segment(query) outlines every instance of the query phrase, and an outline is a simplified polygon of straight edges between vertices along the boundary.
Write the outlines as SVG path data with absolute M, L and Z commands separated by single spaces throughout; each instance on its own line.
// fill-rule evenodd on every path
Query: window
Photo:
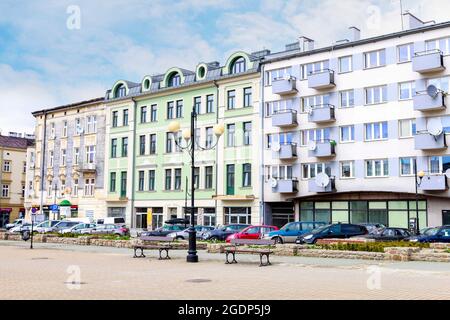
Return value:
M 92 115 L 87 117 L 87 133 L 96 133 L 97 129 L 97 117 L 94 115 Z
M 413 44 L 411 43 L 409 44 L 401 45 L 397 47 L 398 59 L 398 63 L 402 63 L 411 61 L 414 51 Z
M 68 122 L 66 121 L 63 122 L 62 137 L 67 137 L 68 133 Z
M 408 119 L 406 120 L 399 120 L 399 134 L 400 138 L 412 138 L 415 134 L 416 136 L 416 124 L 414 119 Z
M 366 163 L 366 177 L 370 178 L 371 177 L 388 177 L 389 175 L 389 168 L 388 161 L 387 159 L 383 159 L 381 160 L 367 160 Z
M 165 190 L 171 190 L 172 180 L 172 169 L 166 169 L 165 172 Z
M 49 167 L 53 167 L 54 165 L 54 151 L 49 151 Z
M 292 107 L 293 101 L 291 100 L 279 100 L 281 101 L 276 101 L 268 102 L 266 105 L 266 116 L 271 116 L 274 114 L 281 113 L 287 111 L 293 110 L 293 105 Z
M 117 98 L 125 97 L 126 95 L 126 87 L 122 84 L 118 86 L 115 93 L 114 97 Z
M 244 88 L 244 107 L 248 107 L 252 106 L 253 101 L 252 100 L 252 88 L 250 87 L 246 88 Z
M 235 145 L 235 124 L 228 124 L 227 127 L 227 147 L 234 147 Z
M 174 117 L 174 102 L 172 101 L 167 103 L 167 119 L 173 119 Z
M 213 127 L 208 127 L 205 129 L 206 133 L 206 140 L 205 147 L 207 148 L 211 148 L 213 145 Z
M 450 54 L 450 38 L 440 38 L 442 39 L 437 39 L 426 41 L 426 50 L 429 51 L 437 49 L 443 52 L 444 55 L 446 55 Z
M 112 193 L 116 192 L 116 174 L 115 172 L 111 172 L 110 175 L 110 192 Z
M 349 90 L 345 91 L 342 91 L 338 94 L 340 94 L 340 104 L 341 108 L 350 108 L 355 106 L 354 97 L 354 90 Z
M 173 73 L 169 78 L 168 85 L 169 87 L 173 87 L 180 86 L 181 84 L 181 76 L 177 73 Z
M 198 114 L 196 115 L 201 114 L 201 97 L 194 97 L 194 105 L 195 113 Z
M 246 70 L 246 61 L 244 57 L 239 57 L 239 58 L 235 60 L 232 66 L 231 74 L 235 74 L 247 71 Z
M 339 72 L 341 73 L 345 73 L 353 71 L 352 58 L 352 56 L 345 56 L 347 57 L 343 57 L 339 58 Z
M 118 111 L 114 111 L 112 114 L 112 126 L 113 128 L 117 128 L 118 126 Z
M 340 167 L 341 175 L 341 179 L 347 179 L 354 178 L 354 161 L 342 161 Z
M 138 178 L 138 191 L 142 192 L 143 190 L 144 192 L 145 185 L 144 187 L 145 183 L 145 172 L 143 171 L 139 171 Z
M 303 98 L 302 111 L 303 112 L 308 112 L 309 109 L 313 107 L 318 106 L 328 105 L 330 103 L 329 94 L 324 94 L 326 95 L 320 95 L 307 97 Z
M 166 153 L 172 153 L 173 151 L 173 134 L 169 132 L 167 133 L 166 134 Z
M 411 176 L 415 174 L 415 158 L 407 157 L 409 158 L 400 158 L 400 175 L 403 176 Z
M 251 187 L 252 182 L 251 178 L 252 172 L 251 168 L 251 164 L 250 164 L 246 163 L 248 164 L 243 164 L 243 187 Z
M 82 132 L 82 128 L 81 119 L 77 118 L 75 121 L 75 135 L 80 135 Z
M 94 196 L 95 188 L 95 179 L 86 179 L 85 182 L 84 191 L 84 195 L 88 197 L 90 197 Z
M 122 172 L 121 173 L 121 197 L 125 197 L 127 192 L 127 173 L 128 172 L 124 171 Z
M 122 157 L 128 157 L 128 137 L 124 137 L 123 139 L 122 137 Z
M 407 100 L 412 99 L 415 94 L 415 83 L 416 82 L 413 81 L 409 82 L 399 83 L 399 100 Z
M 301 66 L 302 79 L 307 79 L 308 76 L 312 74 L 321 72 L 325 70 L 329 69 L 329 62 L 330 61 L 326 60 L 325 61 L 321 61 L 304 65 Z
M 368 141 L 373 141 L 387 139 L 388 137 L 388 123 L 386 122 L 380 122 L 376 123 L 373 123 L 365 124 L 365 140 Z
M 157 105 L 152 105 L 151 107 L 150 118 L 150 122 L 156 122 L 157 120 Z
M 139 153 L 141 156 L 145 155 L 146 151 L 146 137 L 145 135 L 141 135 L 139 139 L 140 141 Z
M 149 170 L 149 191 L 155 191 L 155 170 Z
M 183 100 L 180 100 L 176 101 L 176 118 L 180 118 L 183 117 Z
M 292 144 L 293 140 L 293 133 L 291 132 L 287 132 L 289 133 L 269 134 L 267 135 L 266 148 L 270 149 L 273 143 L 278 143 L 281 145 L 285 145 Z
M 434 85 L 439 89 L 445 92 L 449 92 L 450 91 L 450 87 L 449 83 L 450 81 L 450 77 L 447 76 L 445 77 L 430 79 L 427 82 L 427 86 L 432 85 Z
M 112 139 L 111 142 L 111 158 L 116 158 L 117 156 L 117 139 Z
M 74 165 L 78 165 L 79 164 L 80 154 L 80 149 L 77 147 L 75 147 L 74 150 Z
M 273 81 L 285 78 L 289 78 L 290 77 L 292 73 L 292 68 L 290 67 L 286 67 L 288 68 L 285 68 L 269 71 L 266 72 L 265 81 L 265 85 L 268 86 L 272 85 L 272 83 Z
M 194 148 L 195 150 L 199 150 L 200 148 L 201 133 L 201 129 L 200 128 L 196 128 L 194 133 L 195 143 Z
M 145 106 L 141 107 L 140 122 L 142 123 L 146 123 L 147 121 L 147 108 L 148 107 Z
M 227 105 L 227 109 L 230 110 L 235 108 L 235 90 L 231 90 L 227 92 L 227 99 L 228 103 Z
M 51 180 L 47 182 L 47 197 L 51 197 L 53 189 L 53 181 Z
M 243 144 L 246 145 L 251 145 L 252 143 L 252 122 L 244 122 L 243 125 L 243 132 L 244 134 L 243 139 L 244 139 Z
M 150 154 L 156 154 L 156 134 L 151 134 L 150 137 L 150 151 L 149 149 Z
M 303 167 L 303 179 L 314 179 L 317 175 L 321 173 L 325 173 L 331 176 L 331 170 L 329 166 L 328 166 L 324 163 L 312 163 L 310 164 L 304 164 Z
M 206 167 L 205 168 L 205 189 L 212 189 L 213 187 L 213 168 L 212 166 L 208 166 Z
M 67 153 L 66 149 L 61 149 L 61 166 L 66 166 L 67 162 L 66 161 L 67 157 Z
M 206 113 L 213 113 L 214 111 L 214 95 L 207 95 L 206 99 Z
M 3 172 L 9 172 L 7 173 L 11 172 L 11 161 L 4 161 L 3 164 Z
M 79 180 L 78 179 L 74 179 L 73 183 L 72 194 L 73 197 L 78 197 L 79 184 Z
M 9 194 L 10 186 L 5 184 L 3 185 L 2 186 L 2 197 L 5 198 L 9 198 Z
M 430 174 L 440 174 L 445 173 L 449 168 L 450 170 L 450 156 L 438 157 L 440 156 L 433 156 L 435 157 L 430 157 L 429 162 L 429 170 Z
M 96 146 L 87 146 L 86 149 L 86 163 L 90 164 L 94 164 L 95 162 L 96 150 Z
M 195 189 L 199 189 L 200 187 L 200 169 L 199 167 L 195 167 L 194 170 L 194 187 Z M 186 187 L 187 189 L 187 186 Z
M 174 189 L 177 190 L 181 190 L 181 183 L 182 173 L 182 169 L 175 169 L 175 178 L 174 185 L 175 183 Z
M 384 86 L 380 86 L 368 88 L 365 89 L 366 105 L 377 104 L 387 102 L 387 86 L 385 85 Z
M 123 126 L 128 126 L 129 120 L 128 116 L 129 114 L 128 109 L 124 109 L 126 110 L 123 110 Z
M 386 65 L 386 56 L 385 49 L 381 49 L 383 50 L 374 51 L 366 53 L 364 53 L 365 64 L 365 68 L 367 69 L 372 68 L 384 66 Z
M 51 139 L 55 139 L 56 138 L 55 123 L 52 123 L 50 127 L 50 137 Z
M 300 131 L 301 135 L 301 145 L 304 146 L 308 146 L 309 142 L 313 141 L 316 142 L 322 142 L 329 141 L 330 139 L 330 128 L 326 128 L 322 129 L 313 129 Z
M 344 126 L 340 127 L 340 142 L 343 143 L 347 143 L 354 142 L 355 140 L 355 130 L 354 125 L 350 125 L 348 126 Z

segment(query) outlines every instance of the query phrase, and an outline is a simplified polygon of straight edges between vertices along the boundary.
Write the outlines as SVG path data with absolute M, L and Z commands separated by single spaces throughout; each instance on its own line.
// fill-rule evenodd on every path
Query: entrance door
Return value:
M 227 195 L 234 195 L 235 193 L 235 166 L 233 165 L 227 165 Z
M 443 216 L 443 225 L 450 225 L 450 210 L 447 210 L 442 212 Z
M 9 222 L 10 216 L 9 212 L 0 212 L 0 228 L 5 228 L 6 224 L 10 223 Z

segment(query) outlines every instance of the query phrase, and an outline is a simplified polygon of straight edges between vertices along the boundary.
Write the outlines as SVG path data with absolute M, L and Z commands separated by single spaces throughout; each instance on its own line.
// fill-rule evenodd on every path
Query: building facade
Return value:
M 408 227 L 410 218 L 417 218 L 420 227 L 448 224 L 450 205 L 448 183 L 450 156 L 447 141 L 450 130 L 450 112 L 447 108 L 450 76 L 450 23 L 427 25 L 408 13 L 409 28 L 405 31 L 362 40 L 358 28 L 351 28 L 350 40 L 342 41 L 331 47 L 315 49 L 313 40 L 303 37 L 296 43 L 287 45 L 285 51 L 265 56 L 262 74 L 264 86 L 263 143 L 265 222 L 281 225 L 290 220 L 365 223 L 381 223 L 395 227 Z M 415 181 L 416 168 L 426 174 L 418 183 L 419 197 L 416 210 Z
M 25 212 L 24 201 L 25 197 L 27 150 L 34 142 L 34 140 L 25 138 L 21 138 L 13 136 L 3 136 L 0 134 L 0 216 L 0 228 L 13 221 L 18 218 L 25 218 Z
M 35 112 L 32 114 L 36 119 L 36 141 L 35 150 L 29 150 L 28 177 L 32 177 L 32 181 L 27 181 L 27 206 L 29 210 L 33 210 L 42 215 L 42 219 L 78 218 L 99 218 L 106 217 L 104 185 L 104 176 L 106 116 L 102 97 L 92 100 Z M 59 208 L 51 208 L 55 204 Z

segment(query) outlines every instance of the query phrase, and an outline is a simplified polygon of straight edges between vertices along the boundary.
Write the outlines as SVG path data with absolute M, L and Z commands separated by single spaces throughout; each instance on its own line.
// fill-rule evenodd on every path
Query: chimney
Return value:
M 358 41 L 361 39 L 361 30 L 354 26 L 350 26 L 352 27 L 349 27 L 350 33 L 350 40 L 351 42 Z
M 314 49 L 314 40 L 308 38 L 303 36 L 302 35 L 299 39 L 299 47 L 301 52 L 303 52 L 310 51 Z
M 419 28 L 425 25 L 425 22 L 424 22 L 409 12 L 407 11 L 402 15 L 404 16 L 405 28 L 407 30 L 416 29 L 414 28 Z

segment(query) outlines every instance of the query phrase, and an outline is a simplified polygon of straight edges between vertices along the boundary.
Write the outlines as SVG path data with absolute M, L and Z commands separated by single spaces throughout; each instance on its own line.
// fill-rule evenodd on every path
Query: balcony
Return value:
M 439 91 L 436 96 L 435 98 L 431 97 L 426 91 L 424 92 L 418 92 L 413 98 L 414 111 L 432 111 L 441 110 L 446 108 L 445 103 L 445 95 L 443 92 Z
M 316 142 L 312 143 L 311 148 L 308 152 L 309 157 L 315 157 L 319 158 L 326 157 L 331 157 L 336 155 L 335 152 L 335 142 L 329 141 L 326 141 L 322 142 Z M 316 147 L 313 150 L 312 147 Z
M 445 175 L 430 175 L 424 177 L 421 182 L 419 189 L 423 191 L 446 191 L 448 188 L 447 179 Z
M 309 180 L 308 184 L 308 188 L 310 193 L 331 193 L 336 191 L 335 186 L 335 178 L 330 178 L 330 183 L 326 186 L 321 186 L 317 183 L 315 179 Z
M 334 79 L 334 71 L 332 70 L 326 69 L 321 71 L 312 73 L 313 74 L 308 75 L 308 87 L 313 89 L 317 89 L 317 90 L 330 88 L 335 86 Z
M 416 53 L 412 59 L 413 71 L 421 73 L 429 73 L 434 72 L 441 71 L 445 69 L 444 64 L 443 53 L 439 50 L 432 50 L 430 51 L 420 52 Z
M 78 166 L 78 171 L 82 173 L 96 173 L 97 169 L 97 167 L 95 163 L 83 163 Z
M 294 193 L 298 192 L 298 180 L 294 179 L 285 179 L 275 180 L 275 178 L 272 182 L 272 192 L 275 193 Z
M 297 120 L 297 112 L 294 110 L 286 110 L 282 111 L 276 111 L 272 116 L 272 126 L 279 127 L 289 127 L 298 125 Z
M 439 150 L 447 148 L 446 140 L 445 138 L 445 134 L 441 134 L 440 136 L 434 136 L 428 133 L 429 132 L 426 132 L 422 133 L 418 133 L 415 137 L 415 149 L 418 150 L 422 150 L 426 151 L 431 150 Z
M 335 117 L 335 108 L 333 105 L 327 104 L 326 105 L 312 106 L 308 113 L 309 113 L 308 118 L 310 122 L 319 123 L 323 123 L 332 122 L 336 120 Z
M 279 151 L 273 151 L 273 157 L 274 159 L 287 160 L 291 160 L 296 158 L 297 156 L 297 144 L 293 143 L 286 143 L 288 144 L 284 144 L 280 145 L 280 147 Z
M 272 92 L 273 94 L 284 95 L 291 94 L 297 92 L 296 85 L 296 78 L 294 77 L 285 77 L 287 78 L 274 79 L 272 82 Z

